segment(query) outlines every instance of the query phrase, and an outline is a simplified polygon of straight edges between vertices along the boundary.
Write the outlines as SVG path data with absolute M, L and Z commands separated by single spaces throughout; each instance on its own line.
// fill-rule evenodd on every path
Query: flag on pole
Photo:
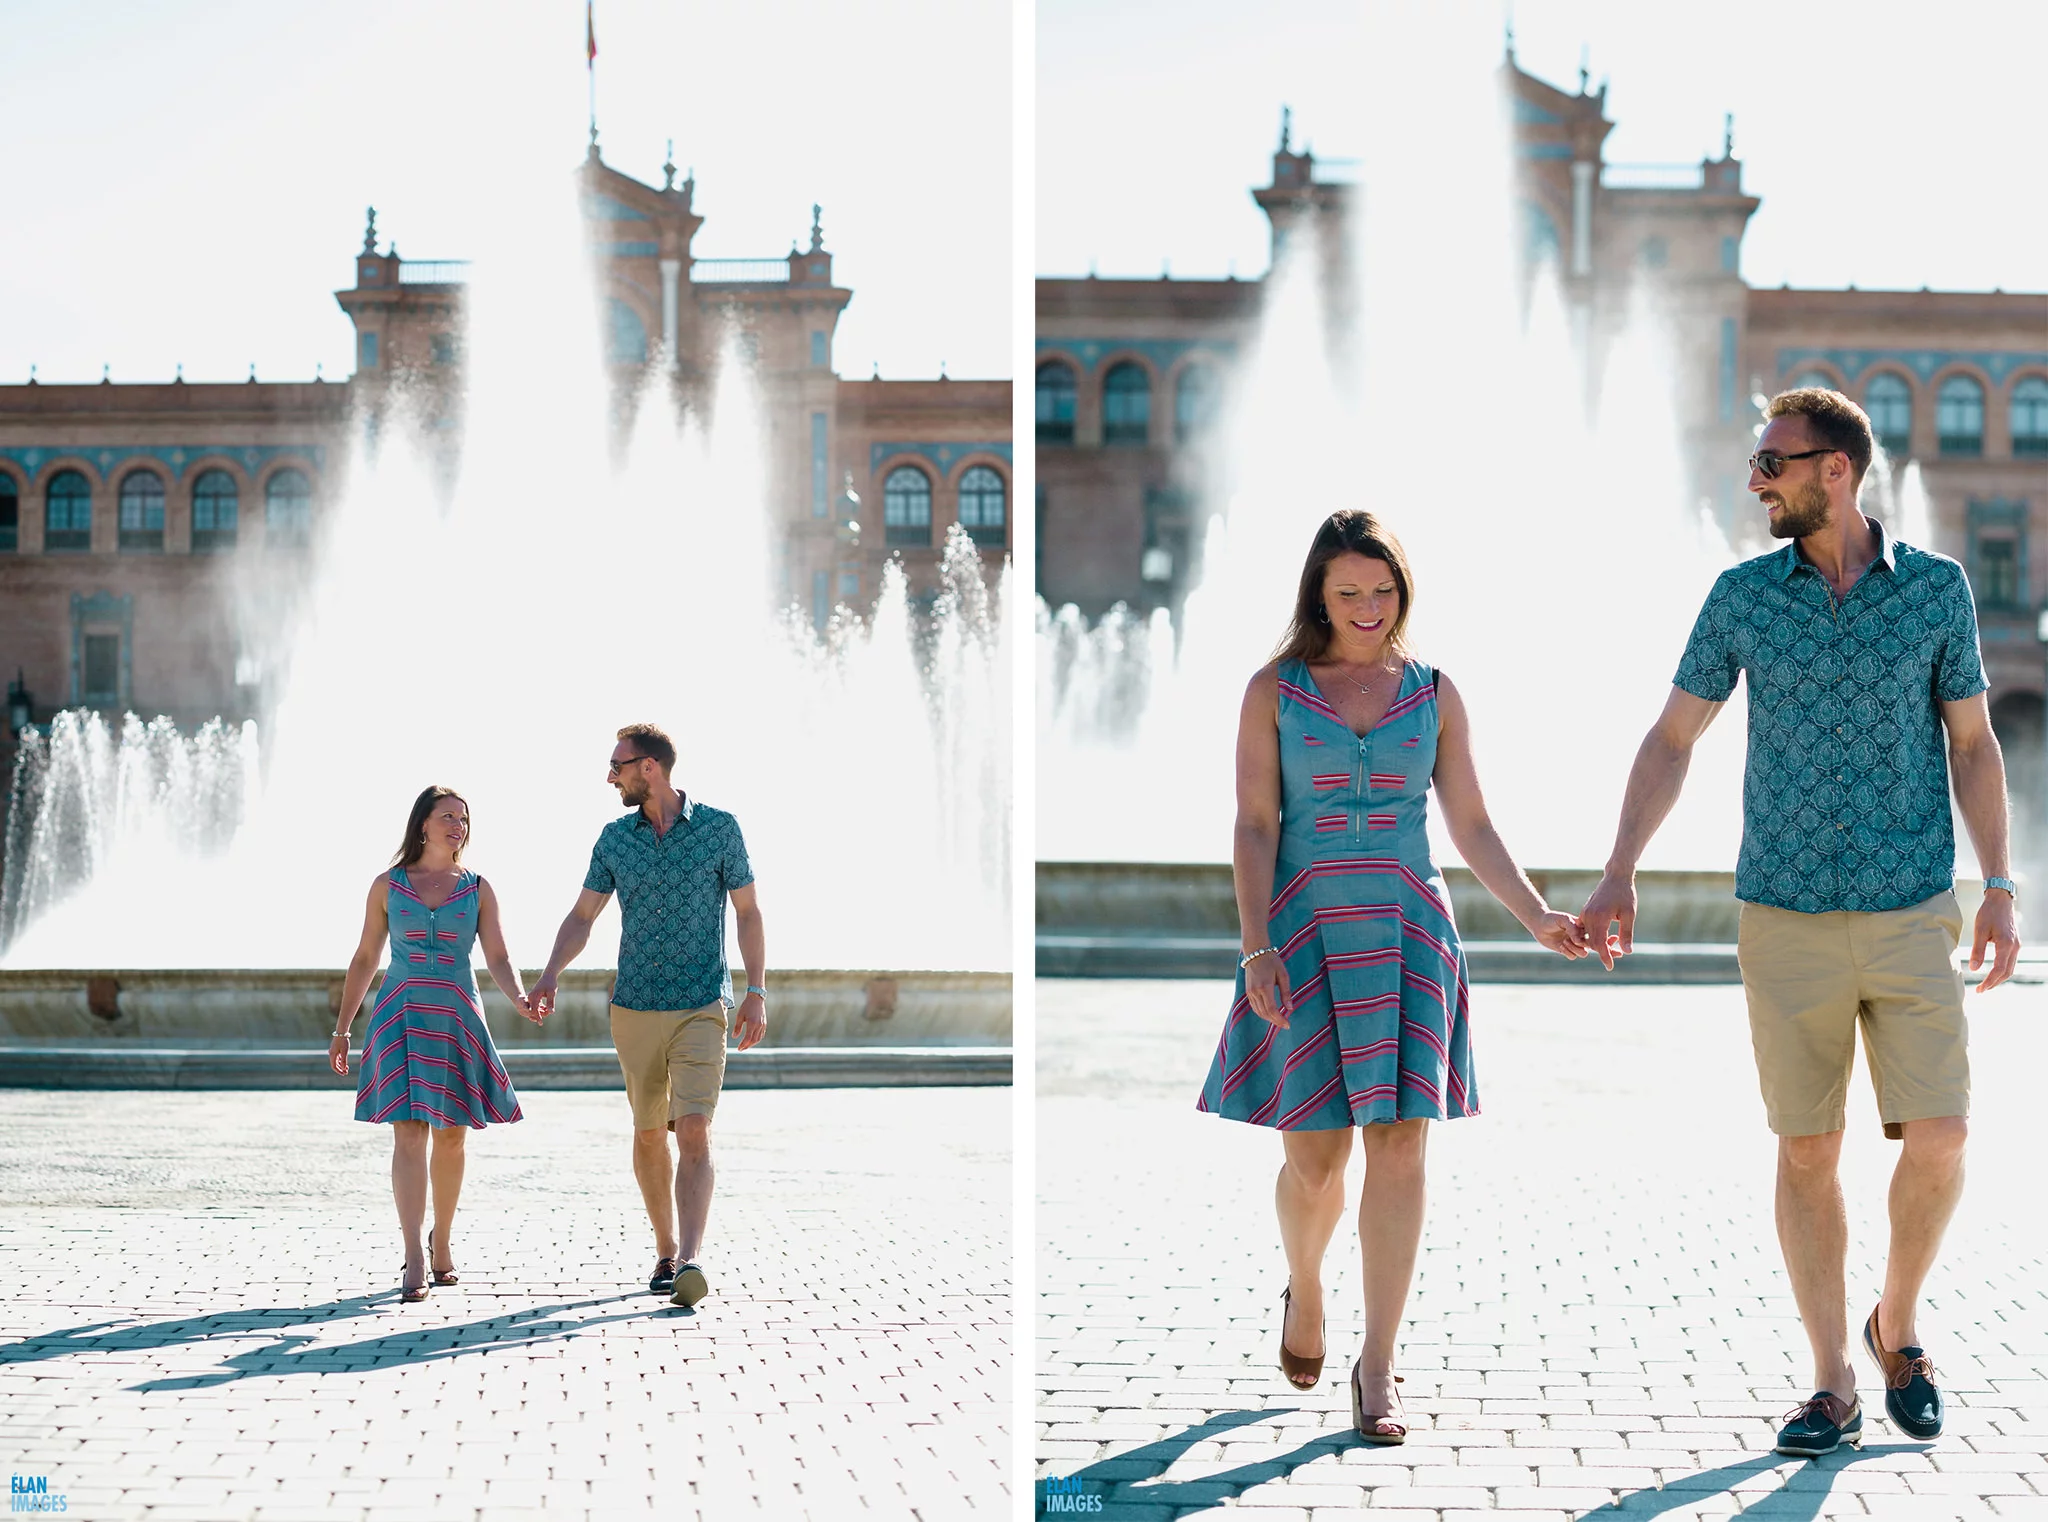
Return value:
M 594 33 L 594 0 L 586 0 L 587 64 L 594 64 L 594 60 L 597 55 L 597 46 Z

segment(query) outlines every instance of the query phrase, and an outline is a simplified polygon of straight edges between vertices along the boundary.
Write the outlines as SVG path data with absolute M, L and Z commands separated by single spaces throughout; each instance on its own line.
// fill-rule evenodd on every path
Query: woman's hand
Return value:
M 1547 949 L 1562 954 L 1568 959 L 1577 959 L 1592 954 L 1591 940 L 1582 923 L 1573 917 L 1558 911 L 1545 911 L 1529 929 L 1533 937 Z
M 1291 986 L 1286 969 L 1279 953 L 1275 951 L 1257 957 L 1244 968 L 1247 997 L 1256 1015 L 1281 1029 L 1288 1028 L 1291 1005 Z
M 540 1025 L 543 1021 L 543 1016 L 536 1012 L 531 994 L 521 993 L 513 1002 L 515 1007 L 523 1016 L 536 1025 Z
M 328 1055 L 331 1068 L 336 1074 L 345 1076 L 349 1070 L 349 1038 L 346 1032 L 337 1032 L 332 1036 Z

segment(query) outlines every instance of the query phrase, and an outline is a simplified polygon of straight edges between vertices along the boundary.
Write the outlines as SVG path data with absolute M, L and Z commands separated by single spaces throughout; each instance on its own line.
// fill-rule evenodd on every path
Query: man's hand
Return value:
M 547 1016 L 553 1012 L 557 988 L 556 977 L 544 973 L 529 992 L 528 1001 L 531 1012 L 529 1016 L 537 1024 L 543 1022 Z
M 1607 970 L 1612 970 L 1618 957 L 1633 951 L 1633 924 L 1637 909 L 1637 898 L 1632 872 L 1618 873 L 1610 867 L 1587 900 L 1579 918 L 1593 953 L 1599 957 Z M 1612 925 L 1618 925 L 1618 935 L 1610 932 Z
M 738 1035 L 737 1050 L 745 1051 L 758 1044 L 765 1037 L 766 1019 L 765 1001 L 759 994 L 748 993 L 738 1007 L 736 1026 Z
M 1975 919 L 1973 942 L 1969 967 L 1974 972 L 1982 966 L 1987 945 L 1994 948 L 1993 964 L 1976 988 L 1979 993 L 1987 992 L 2010 978 L 2014 971 L 2020 946 L 2016 925 L 2016 907 L 2012 896 L 2000 889 L 1986 889 Z

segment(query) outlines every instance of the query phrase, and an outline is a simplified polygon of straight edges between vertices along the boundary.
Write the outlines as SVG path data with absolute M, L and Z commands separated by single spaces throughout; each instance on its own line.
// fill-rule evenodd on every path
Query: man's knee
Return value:
M 1808 1182 L 1834 1177 L 1838 1167 L 1843 1137 L 1841 1130 L 1813 1135 L 1783 1136 L 1779 1137 L 1779 1172 L 1793 1181 Z
M 710 1115 L 691 1114 L 678 1117 L 672 1122 L 680 1159 L 689 1162 L 700 1162 L 709 1155 Z
M 1968 1126 L 1965 1117 L 1955 1116 L 1904 1122 L 1902 1129 L 1903 1157 L 1919 1166 L 1946 1169 L 1960 1165 L 1966 1148 Z

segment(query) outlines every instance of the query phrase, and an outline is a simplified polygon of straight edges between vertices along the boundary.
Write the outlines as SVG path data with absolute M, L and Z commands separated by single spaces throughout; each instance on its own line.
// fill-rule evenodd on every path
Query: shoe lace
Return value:
M 1849 1406 L 1838 1396 L 1823 1392 L 1812 1396 L 1784 1414 L 1782 1419 L 1788 1423 L 1811 1421 L 1817 1417 L 1828 1425 L 1839 1426 L 1848 1414 Z
M 1903 1360 L 1893 1372 L 1888 1381 L 1891 1388 L 1904 1390 L 1916 1375 L 1932 1382 L 1934 1369 L 1930 1358 L 1923 1354 L 1909 1360 Z

